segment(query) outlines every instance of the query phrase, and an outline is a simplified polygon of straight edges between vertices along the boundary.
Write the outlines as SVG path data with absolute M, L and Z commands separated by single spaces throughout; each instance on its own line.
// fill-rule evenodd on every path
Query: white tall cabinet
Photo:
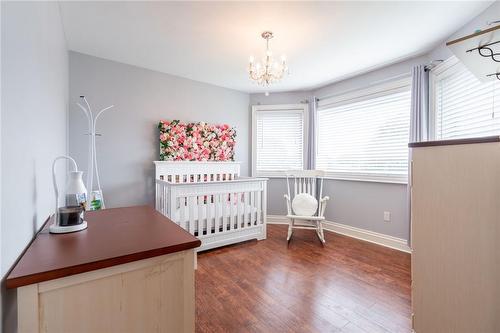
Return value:
M 412 158 L 410 184 L 411 188 L 412 246 L 412 292 L 413 326 L 416 333 L 452 332 L 500 332 L 500 137 L 487 137 L 487 138 L 440 141 L 410 144 Z

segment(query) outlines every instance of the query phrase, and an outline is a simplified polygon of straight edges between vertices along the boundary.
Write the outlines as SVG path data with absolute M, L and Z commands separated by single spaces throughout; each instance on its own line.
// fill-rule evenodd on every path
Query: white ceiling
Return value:
M 276 35 L 271 44 L 271 48 L 277 56 L 286 53 L 291 73 L 281 82 L 271 87 L 270 91 L 300 90 L 312 88 L 341 78 L 424 53 L 450 35 L 490 5 L 492 1 L 482 2 L 474 1 L 368 2 L 119 2 L 61 2 L 62 18 L 68 45 L 71 50 L 246 92 L 255 92 L 267 90 L 249 81 L 246 71 L 249 54 L 259 59 L 264 51 L 264 43 L 260 36 L 261 31 L 270 30 Z

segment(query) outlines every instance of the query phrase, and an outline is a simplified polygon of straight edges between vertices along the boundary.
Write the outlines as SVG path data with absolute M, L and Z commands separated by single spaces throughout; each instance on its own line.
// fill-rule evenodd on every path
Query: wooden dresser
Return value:
M 21 257 L 6 279 L 6 288 L 17 288 L 18 316 L 18 328 L 20 332 L 194 332 L 195 305 L 194 300 L 194 249 L 200 245 L 200 241 L 153 209 L 149 205 L 105 210 L 86 213 L 88 229 L 77 233 L 52 235 L 47 231 L 50 220 L 38 234 Z
M 410 183 L 412 196 L 411 205 L 412 227 L 412 299 L 414 331 L 418 333 L 477 332 L 491 333 L 500 331 L 500 136 L 483 138 L 429 142 L 410 144 L 412 154 Z

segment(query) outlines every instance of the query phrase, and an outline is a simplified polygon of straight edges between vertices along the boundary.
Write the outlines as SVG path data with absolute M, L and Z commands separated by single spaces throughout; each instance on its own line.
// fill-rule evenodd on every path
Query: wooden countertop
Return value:
M 457 145 L 472 144 L 485 143 L 500 142 L 500 136 L 489 136 L 485 137 L 471 138 L 458 139 L 442 140 L 430 141 L 416 142 L 410 143 L 407 145 L 411 148 L 426 147 L 434 146 Z
M 85 218 L 88 224 L 88 229 L 79 232 L 64 234 L 50 234 L 47 227 L 52 223 L 52 219 L 45 225 L 25 251 L 7 277 L 6 282 L 6 288 L 16 288 L 22 286 L 122 264 L 194 248 L 201 246 L 202 242 L 149 206 L 132 207 L 108 209 L 86 213 Z

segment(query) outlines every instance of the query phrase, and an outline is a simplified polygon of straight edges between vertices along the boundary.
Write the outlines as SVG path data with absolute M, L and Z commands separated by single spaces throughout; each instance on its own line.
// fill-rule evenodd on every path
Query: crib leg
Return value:
M 289 223 L 287 239 L 287 242 L 291 242 L 290 241 L 293 231 L 293 221 L 295 220 L 291 219 L 290 219 Z
M 197 265 L 198 267 L 197 262 L 197 255 L 198 255 L 196 251 L 195 250 L 194 257 L 194 269 L 197 270 Z

